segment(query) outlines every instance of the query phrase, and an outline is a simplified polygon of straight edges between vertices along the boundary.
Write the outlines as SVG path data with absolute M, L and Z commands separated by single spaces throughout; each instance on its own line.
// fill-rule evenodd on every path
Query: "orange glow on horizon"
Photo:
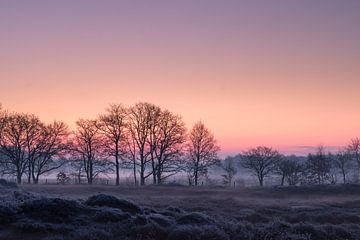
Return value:
M 85 4 L 63 1 L 55 3 L 21 3 L 16 1 L 0 2 L 0 27 L 3 31 L 0 40 L 0 101 L 6 109 L 37 114 L 43 121 L 62 120 L 72 127 L 78 118 L 94 118 L 111 103 L 122 103 L 128 107 L 140 101 L 148 101 L 181 115 L 189 128 L 198 120 L 202 120 L 219 141 L 223 154 L 239 152 L 251 146 L 266 145 L 275 147 L 285 152 L 308 152 L 307 146 L 326 145 L 335 147 L 345 145 L 352 138 L 360 135 L 360 51 L 358 45 L 360 41 L 360 4 L 354 0 L 345 3 L 327 2 L 326 6 L 308 2 L 291 3 L 286 1 L 270 4 L 266 1 L 260 3 L 231 1 L 227 3 L 216 1 L 208 1 L 206 6 L 192 1 L 173 3 L 162 1 L 155 3 L 135 3 L 131 1 L 98 3 L 90 1 Z

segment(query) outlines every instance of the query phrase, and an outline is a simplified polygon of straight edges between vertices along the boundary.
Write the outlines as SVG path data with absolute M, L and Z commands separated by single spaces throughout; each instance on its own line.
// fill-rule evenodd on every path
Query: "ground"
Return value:
M 17 214 L 17 219 L 4 223 L 3 232 L 7 239 L 20 231 L 27 240 L 36 235 L 39 239 L 49 239 L 49 235 L 58 237 L 53 239 L 106 239 L 110 237 L 116 239 L 225 239 L 255 240 L 266 239 L 306 239 L 310 240 L 341 239 L 360 239 L 360 185 L 334 185 L 297 187 L 249 188 L 216 188 L 172 186 L 118 187 L 114 186 L 62 185 L 23 185 L 14 190 L 8 188 L 2 191 L 3 205 L 9 205 Z M 130 211 L 121 203 L 124 199 L 139 207 L 139 211 Z M 15 195 L 16 203 L 6 203 L 6 195 Z M 69 208 L 69 216 L 61 214 Z M 48 217 L 49 212 L 54 213 L 53 217 Z M 79 226 L 73 229 L 74 223 Z M 61 210 L 56 214 L 58 206 Z M 40 214 L 33 214 L 39 210 Z

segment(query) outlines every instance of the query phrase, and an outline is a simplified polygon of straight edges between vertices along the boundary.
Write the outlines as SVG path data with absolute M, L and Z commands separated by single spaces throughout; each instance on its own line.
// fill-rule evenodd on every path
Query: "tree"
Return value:
M 281 176 L 281 186 L 283 186 L 285 181 L 286 180 L 289 185 L 296 185 L 299 183 L 303 169 L 303 165 L 296 160 L 293 160 L 288 157 L 282 157 L 280 161 L 278 162 L 277 167 L 276 173 Z
M 52 123 L 44 126 L 41 130 L 41 135 L 38 140 L 37 147 L 37 151 L 35 152 L 30 166 L 32 178 L 34 183 L 38 183 L 40 176 L 44 174 L 48 173 L 61 167 L 66 163 L 65 155 L 68 153 L 69 147 L 68 141 L 69 133 L 67 125 L 63 122 L 59 121 L 55 121 Z
M 24 125 L 25 137 L 26 148 L 27 162 L 28 171 L 27 172 L 28 181 L 29 185 L 31 182 L 31 178 L 33 174 L 33 169 L 34 163 L 39 156 L 39 152 L 43 151 L 42 150 L 42 139 L 45 126 L 44 125 L 37 116 L 30 114 L 23 114 L 23 120 L 22 124 Z
M 60 172 L 56 175 L 57 179 L 57 183 L 60 184 L 64 185 L 65 184 L 69 183 L 70 179 L 66 174 L 67 173 L 65 173 L 61 171 L 62 172 Z
M 160 107 L 150 104 L 146 106 L 147 110 L 148 118 L 148 132 L 147 143 L 149 147 L 149 153 L 152 170 L 150 174 L 152 175 L 153 179 L 153 184 L 156 184 L 156 154 L 156 150 L 158 142 L 160 129 L 160 121 L 162 112 Z
M 120 157 L 125 154 L 125 131 L 127 124 L 127 109 L 119 104 L 113 104 L 107 109 L 107 113 L 99 116 L 99 120 L 97 126 L 102 134 L 104 135 L 107 141 L 106 148 L 109 155 L 115 158 L 116 185 L 119 185 L 120 179 Z
M 325 154 L 325 150 L 323 146 L 319 146 L 315 154 L 309 154 L 306 163 L 306 170 L 305 174 L 307 179 L 310 183 L 314 183 L 321 184 L 325 183 L 325 181 L 329 179 L 329 175 L 331 168 L 331 158 L 329 157 Z
M 231 186 L 233 178 L 237 173 L 238 170 L 235 163 L 233 158 L 229 157 L 228 157 L 221 163 L 221 167 L 225 172 L 226 174 L 221 175 L 223 178 L 223 182 L 226 186 L 227 185 Z
M 358 175 L 357 177 L 359 178 L 360 164 L 360 139 L 358 138 L 353 138 L 355 139 L 351 139 L 350 143 L 346 146 L 346 149 L 352 157 L 355 162 L 357 163 Z
M 177 173 L 181 170 L 184 143 L 186 142 L 186 129 L 185 124 L 180 116 L 172 114 L 172 113 L 166 110 L 162 111 L 157 122 L 159 126 L 158 125 L 157 131 L 153 140 L 153 149 L 156 160 L 154 166 L 154 170 L 156 178 L 156 183 L 160 184 L 167 178 Z
M 202 122 L 197 122 L 193 127 L 189 135 L 189 142 L 187 147 L 188 157 L 188 171 L 193 182 L 197 187 L 198 183 L 199 176 L 206 174 L 209 167 L 219 162 L 218 153 L 220 149 L 213 135 L 205 126 Z
M 82 163 L 81 168 L 85 171 L 88 183 L 88 184 L 92 184 L 94 179 L 101 173 L 106 173 L 110 171 L 109 164 L 107 160 L 104 156 L 103 147 L 104 139 L 100 136 L 99 129 L 95 126 L 97 125 L 96 120 L 87 120 L 81 119 L 76 122 L 77 128 L 76 132 L 74 134 L 74 139 L 72 149 L 73 155 L 76 160 L 79 159 Z
M 29 144 L 31 139 L 29 132 L 29 125 L 32 125 L 28 122 L 32 119 L 32 116 L 26 114 L 14 113 L 9 113 L 2 116 L 1 125 L 0 152 L 3 157 L 2 162 L 3 167 L 4 165 L 4 173 L 6 174 L 15 175 L 17 179 L 17 183 L 21 185 L 22 177 L 28 169 L 30 156 L 29 151 Z
M 17 113 L 2 113 L 0 117 L 0 154 L 4 157 L 1 159 L 4 169 L 4 173 L 8 174 L 15 175 L 20 185 L 22 177 L 25 173 L 27 176 L 28 183 L 32 182 L 37 183 L 41 175 L 58 168 L 61 166 L 59 159 L 54 159 L 55 156 L 60 157 L 60 154 L 65 147 L 64 141 L 67 136 L 67 128 L 65 124 L 61 122 L 57 122 L 47 125 L 41 122 L 37 116 L 31 114 Z
M 153 154 L 151 157 L 152 152 L 153 152 L 151 144 L 149 144 L 150 131 L 154 126 L 154 116 L 155 112 L 159 111 L 157 106 L 149 103 L 139 103 L 129 109 L 129 130 L 131 141 L 128 141 L 128 145 L 133 151 L 133 157 L 135 168 L 139 165 L 140 171 L 140 185 L 145 185 L 145 181 L 148 177 L 154 173 L 154 167 L 151 172 L 146 173 L 146 168 L 149 163 L 153 163 L 154 158 Z
M 278 163 L 282 157 L 279 152 L 268 147 L 263 146 L 259 146 L 249 150 L 243 153 L 244 157 L 241 162 L 242 167 L 251 171 L 258 179 L 260 186 L 263 186 L 265 177 L 276 171 Z
M 353 163 L 353 159 L 351 154 L 348 149 L 343 151 L 340 151 L 334 156 L 333 161 L 335 168 L 337 168 L 342 177 L 343 181 L 343 183 L 347 183 L 347 175 L 350 171 L 352 167 Z

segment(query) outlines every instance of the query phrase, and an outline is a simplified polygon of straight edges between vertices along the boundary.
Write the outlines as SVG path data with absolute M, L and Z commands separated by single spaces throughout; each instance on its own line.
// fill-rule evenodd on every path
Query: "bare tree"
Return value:
M 209 167 L 219 162 L 218 155 L 220 148 L 217 143 L 213 135 L 205 126 L 202 122 L 197 122 L 193 127 L 189 135 L 189 141 L 187 149 L 189 158 L 188 167 L 190 175 L 196 187 L 198 184 L 198 180 L 200 176 L 206 174 Z
M 229 157 L 227 157 L 221 164 L 221 168 L 227 173 L 222 175 L 223 179 L 223 183 L 226 185 L 227 185 L 231 186 L 234 176 L 236 175 L 238 170 L 235 163 L 233 158 Z
M 350 171 L 353 165 L 353 159 L 351 154 L 348 149 L 343 151 L 340 151 L 334 156 L 333 161 L 335 168 L 337 168 L 342 177 L 343 181 L 343 183 L 347 183 L 347 175 Z
M 146 168 L 148 164 L 153 162 L 154 158 L 150 155 L 153 151 L 149 143 L 150 131 L 154 124 L 153 120 L 153 116 L 154 112 L 158 111 L 156 106 L 152 104 L 148 103 L 139 103 L 129 109 L 129 130 L 132 140 L 127 142 L 130 147 L 134 150 L 133 155 L 134 164 L 139 166 L 140 170 L 140 185 L 145 185 L 145 179 L 154 173 L 154 168 L 151 172 L 146 172 Z
M 128 130 L 124 133 L 126 134 L 125 141 L 125 148 L 126 146 L 125 155 L 125 160 L 124 162 L 126 167 L 133 170 L 134 185 L 136 186 L 138 185 L 137 174 L 138 163 L 137 158 L 137 143 L 135 139 L 135 138 L 132 137 L 132 132 L 130 129 L 126 129 Z
M 359 178 L 360 166 L 360 139 L 358 138 L 352 138 L 350 142 L 346 147 L 346 149 L 352 157 L 355 162 L 356 162 L 357 166 L 357 178 Z
M 37 145 L 38 145 L 37 149 L 38 151 L 34 153 L 34 156 L 31 162 L 31 172 L 32 178 L 34 183 L 38 183 L 40 176 L 62 167 L 66 162 L 65 156 L 68 152 L 69 147 L 68 142 L 69 133 L 67 125 L 63 122 L 58 121 L 54 121 L 53 123 L 46 125 L 42 128 L 41 135 L 38 141 Z
M 162 112 L 160 107 L 153 105 L 147 105 L 148 123 L 148 129 L 149 133 L 148 134 L 147 143 L 149 146 L 149 150 L 151 163 L 151 167 L 152 169 L 151 174 L 153 178 L 153 184 L 156 184 L 156 155 L 155 157 L 157 145 L 159 137 L 160 127 L 160 120 Z
M 2 125 L 0 143 L 0 152 L 3 157 L 2 162 L 3 167 L 4 165 L 4 174 L 15 175 L 17 179 L 17 183 L 21 185 L 22 177 L 26 172 L 28 165 L 28 147 L 27 126 L 26 122 L 29 118 L 26 114 L 13 113 L 9 114 L 2 116 L 1 125 Z
M 103 150 L 103 146 L 104 140 L 99 133 L 99 130 L 96 126 L 96 120 L 85 120 L 81 119 L 76 122 L 77 128 L 74 139 L 73 144 L 72 151 L 73 149 L 74 158 L 82 161 L 82 167 L 85 171 L 88 182 L 88 184 L 92 184 L 94 179 L 101 173 L 107 173 L 109 170 L 110 172 L 109 163 L 104 156 Z
M 289 157 L 282 157 L 280 161 L 278 162 L 277 166 L 276 173 L 281 176 L 281 185 L 283 186 L 286 179 L 288 185 L 297 185 L 300 181 L 303 168 L 302 164 L 295 160 L 289 159 Z
M 307 179 L 310 183 L 314 183 L 321 184 L 325 183 L 325 181 L 329 179 L 329 175 L 331 168 L 331 158 L 325 153 L 325 149 L 323 146 L 319 146 L 315 154 L 309 154 L 306 163 L 306 170 L 305 174 Z
M 113 104 L 107 109 L 107 113 L 99 116 L 99 121 L 97 125 L 101 132 L 105 137 L 107 141 L 106 149 L 110 156 L 114 157 L 115 159 L 116 186 L 120 184 L 120 159 L 125 153 L 126 144 L 125 141 L 125 131 L 127 124 L 127 109 L 119 104 Z
M 160 184 L 167 178 L 177 173 L 182 170 L 182 160 L 184 144 L 186 141 L 186 129 L 185 124 L 180 116 L 175 115 L 170 112 L 166 110 L 161 112 L 159 121 L 157 121 L 158 125 L 159 125 L 157 131 L 153 140 L 153 148 L 156 159 L 154 168 L 156 177 L 156 183 Z
M 242 167 L 251 171 L 258 179 L 260 186 L 263 186 L 265 177 L 269 176 L 270 174 L 275 172 L 277 168 L 278 163 L 282 157 L 279 152 L 269 147 L 262 146 L 258 146 L 249 150 L 243 153 L 244 157 L 241 162 Z
M 39 156 L 39 154 L 42 150 L 42 143 L 43 132 L 45 132 L 45 125 L 41 122 L 39 118 L 33 115 L 31 115 L 25 114 L 23 123 L 25 127 L 26 145 L 27 159 L 28 163 L 27 164 L 28 168 L 27 175 L 28 179 L 28 183 L 31 183 L 31 179 L 32 175 L 35 175 L 33 173 L 35 162 Z

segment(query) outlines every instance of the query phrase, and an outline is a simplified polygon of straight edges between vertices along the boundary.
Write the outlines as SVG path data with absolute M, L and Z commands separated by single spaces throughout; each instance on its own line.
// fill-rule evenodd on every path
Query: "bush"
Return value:
M 24 220 L 22 220 L 18 222 L 17 221 L 14 225 L 16 229 L 16 231 L 18 231 L 22 233 L 30 233 L 34 234 L 41 233 L 47 233 L 49 229 L 49 225 L 48 227 L 47 224 L 40 222 L 35 221 L 31 221 L 28 219 Z
M 85 203 L 90 206 L 103 206 L 120 209 L 126 212 L 133 213 L 131 214 L 139 213 L 141 212 L 141 208 L 139 206 L 132 202 L 127 200 L 121 199 L 119 199 L 113 196 L 109 195 L 102 194 L 98 194 L 90 197 L 88 199 Z
M 60 172 L 56 175 L 57 179 L 57 183 L 60 184 L 65 184 L 69 183 L 70 179 L 66 174 L 67 173 L 61 172 Z
M 177 222 L 180 224 L 206 224 L 211 224 L 215 222 L 209 217 L 209 216 L 202 213 L 196 212 L 192 212 L 194 213 L 189 213 L 184 215 L 177 219 Z
M 167 227 L 172 225 L 175 224 L 175 221 L 166 216 L 159 214 L 151 214 L 149 217 L 150 220 L 160 225 L 160 226 Z
M 157 240 L 161 240 L 166 239 L 168 234 L 165 228 L 162 227 L 155 223 L 149 223 L 144 225 L 138 226 L 134 226 L 131 231 L 131 236 L 135 238 L 133 239 L 148 239 L 148 240 L 152 239 Z
M 226 240 L 230 237 L 221 230 L 215 226 L 211 225 L 200 226 L 188 225 L 180 225 L 182 226 L 178 226 L 170 232 L 167 239 L 170 240 Z
M 269 219 L 264 215 L 258 213 L 254 213 L 249 215 L 244 218 L 245 220 L 255 224 L 258 223 L 268 223 L 269 221 Z
M 75 230 L 77 231 L 72 232 L 69 239 L 74 240 L 106 240 L 113 239 L 113 236 L 109 232 L 104 229 L 100 229 L 96 227 L 92 228 L 86 227 L 88 228 L 83 228 Z
M 13 188 L 17 188 L 18 187 L 16 183 L 14 182 L 9 182 L 4 179 L 0 179 L 0 186 L 5 187 Z
M 94 216 L 94 220 L 97 222 L 101 223 L 116 222 L 122 221 L 127 219 L 131 217 L 130 216 L 128 213 L 125 213 L 118 209 L 101 209 L 101 210 L 96 212 Z
M 41 198 L 43 199 L 38 199 L 25 202 L 20 206 L 21 212 L 27 216 L 32 218 L 50 222 L 62 222 L 70 219 L 70 217 L 76 216 L 83 207 L 75 201 L 71 200 L 66 200 L 58 198 L 49 199 L 47 198 Z
M 13 209 L 6 206 L 1 206 L 0 204 L 0 225 L 7 225 L 15 221 L 16 217 L 16 213 Z

